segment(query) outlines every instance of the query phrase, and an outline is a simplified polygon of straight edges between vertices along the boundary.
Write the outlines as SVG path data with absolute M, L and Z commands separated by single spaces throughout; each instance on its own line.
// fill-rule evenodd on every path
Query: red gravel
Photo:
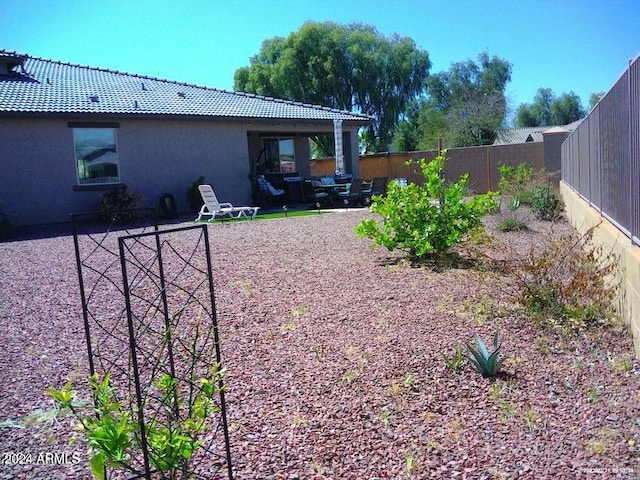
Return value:
M 529 319 L 504 312 L 509 300 L 494 274 L 461 268 L 437 272 L 424 268 L 415 268 L 385 250 L 370 250 L 370 241 L 357 238 L 352 228 L 370 213 L 356 211 L 307 217 L 210 226 L 217 303 L 229 389 L 227 396 L 234 468 L 237 479 L 386 479 L 419 478 L 513 479 L 639 478 L 640 418 L 640 366 L 633 356 L 630 334 L 623 328 L 569 338 L 539 329 Z M 72 240 L 70 236 L 0 243 L 0 478 L 48 479 L 89 478 L 84 445 L 69 446 L 68 422 L 42 423 L 30 421 L 34 413 L 52 408 L 44 389 L 84 375 L 87 368 Z M 472 341 L 474 331 L 487 340 L 499 329 L 506 361 L 505 376 L 491 381 L 480 377 L 468 363 L 459 372 L 448 368 L 440 356 Z M 547 224 L 532 222 L 530 231 L 495 236 L 523 251 L 546 236 Z M 43 465 L 45 453 L 67 453 L 66 465 Z M 31 465 L 10 465 L 10 452 L 31 456 Z M 80 461 L 74 465 L 73 451 Z

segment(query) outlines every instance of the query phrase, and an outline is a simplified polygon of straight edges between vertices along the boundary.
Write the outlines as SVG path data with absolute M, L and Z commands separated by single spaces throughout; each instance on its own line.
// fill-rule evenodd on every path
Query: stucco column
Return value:
M 360 178 L 359 157 L 358 132 L 357 128 L 355 129 L 351 129 L 347 131 L 343 131 L 343 146 L 345 169 L 346 173 L 352 174 L 354 178 Z

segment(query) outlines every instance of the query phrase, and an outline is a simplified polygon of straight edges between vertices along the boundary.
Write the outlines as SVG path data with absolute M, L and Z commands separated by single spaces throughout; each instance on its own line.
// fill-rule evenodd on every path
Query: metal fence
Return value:
M 579 126 L 562 145 L 562 180 L 571 187 L 586 201 L 627 235 L 636 245 L 640 245 L 640 56 L 633 61 L 615 84 L 597 104 Z

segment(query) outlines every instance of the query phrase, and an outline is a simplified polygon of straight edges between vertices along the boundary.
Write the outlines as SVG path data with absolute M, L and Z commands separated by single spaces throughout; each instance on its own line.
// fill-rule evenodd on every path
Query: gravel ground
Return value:
M 468 269 L 433 270 L 413 267 L 387 250 L 370 250 L 370 241 L 357 238 L 352 229 L 369 212 L 353 211 L 326 215 L 210 226 L 217 303 L 229 389 L 227 400 L 234 470 L 237 479 L 395 479 L 410 478 L 521 479 L 640 478 L 640 366 L 633 356 L 630 335 L 624 327 L 568 338 L 543 330 L 508 308 L 509 298 L 495 274 Z M 68 422 L 36 422 L 33 417 L 52 408 L 43 391 L 87 371 L 84 340 L 72 238 L 64 236 L 0 243 L 0 478 L 47 479 L 90 478 L 82 444 L 69 445 Z M 501 378 L 485 380 L 467 363 L 461 370 L 448 369 L 441 356 L 469 343 L 476 331 L 488 341 L 498 329 L 508 358 Z M 530 231 L 495 236 L 522 252 L 548 235 L 548 224 L 532 222 Z M 31 455 L 30 465 L 11 465 L 19 458 L 8 453 Z

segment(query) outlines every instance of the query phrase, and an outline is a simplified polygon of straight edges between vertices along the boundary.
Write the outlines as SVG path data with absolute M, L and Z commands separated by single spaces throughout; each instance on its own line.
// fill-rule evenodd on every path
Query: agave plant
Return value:
M 468 345 L 468 348 L 471 354 L 469 359 L 480 373 L 481 373 L 483 377 L 491 377 L 496 376 L 499 372 L 504 359 L 505 358 L 499 359 L 498 357 L 500 353 L 500 345 L 498 341 L 498 332 L 496 332 L 493 339 L 493 350 L 490 354 L 485 344 L 478 334 L 474 334 L 476 343 L 476 346 Z

